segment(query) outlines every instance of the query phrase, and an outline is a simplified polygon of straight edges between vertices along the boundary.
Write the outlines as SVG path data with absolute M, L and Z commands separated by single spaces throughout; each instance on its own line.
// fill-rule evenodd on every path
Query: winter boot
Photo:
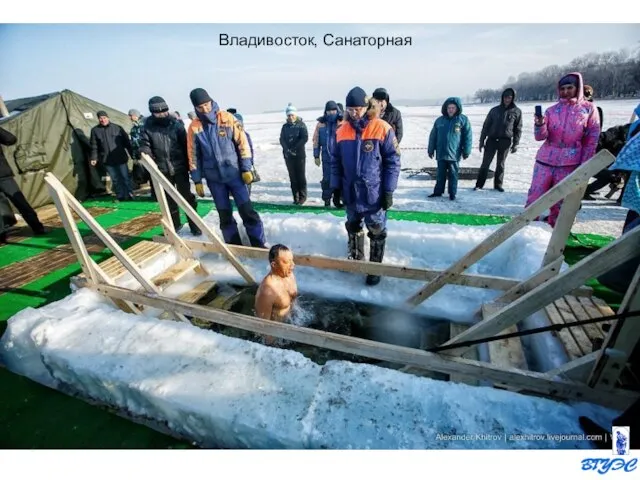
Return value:
M 344 208 L 344 204 L 341 201 L 341 194 L 340 190 L 336 190 L 333 194 L 333 203 L 335 207 L 336 208 L 340 209 Z
M 353 233 L 349 231 L 348 241 L 349 255 L 348 259 L 353 260 L 360 260 L 364 259 L 364 233 L 361 229 L 360 231 Z
M 384 255 L 386 239 L 386 232 L 379 235 L 374 236 L 369 233 L 370 243 L 370 257 L 369 261 L 372 262 L 382 263 Z M 381 277 L 377 275 L 367 275 L 366 280 L 366 284 L 371 286 L 376 285 L 381 281 Z

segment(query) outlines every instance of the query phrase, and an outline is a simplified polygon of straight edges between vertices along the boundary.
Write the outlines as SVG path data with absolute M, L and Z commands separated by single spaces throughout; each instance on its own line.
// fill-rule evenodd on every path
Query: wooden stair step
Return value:
M 147 265 L 171 249 L 171 245 L 157 243 L 149 241 L 142 241 L 125 250 L 125 251 L 135 265 L 141 268 Z M 128 271 L 124 265 L 114 256 L 104 261 L 100 265 L 107 275 L 115 281 L 126 275 Z
M 183 259 L 152 278 L 152 283 L 156 285 L 161 290 L 166 288 L 172 284 L 178 281 L 198 267 L 200 266 L 200 261 L 193 259 Z
M 177 300 L 188 303 L 197 304 L 201 300 L 207 296 L 212 290 L 216 288 L 217 283 L 212 280 L 205 280 L 190 290 L 178 296 Z
M 490 363 L 505 369 L 512 368 L 527 370 L 528 368 L 521 340 L 519 337 L 515 337 L 489 342 L 488 344 Z M 484 304 L 482 307 L 483 320 L 488 318 L 504 307 L 504 304 Z M 514 325 L 500 332 L 500 334 L 515 333 L 518 331 L 517 326 Z

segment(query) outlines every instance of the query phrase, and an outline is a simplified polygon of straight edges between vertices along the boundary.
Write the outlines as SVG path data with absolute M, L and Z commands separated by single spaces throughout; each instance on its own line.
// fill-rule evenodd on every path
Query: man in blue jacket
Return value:
M 354 87 L 346 97 L 346 120 L 336 131 L 336 142 L 332 145 L 331 182 L 331 189 L 341 189 L 346 208 L 347 220 L 345 225 L 348 235 L 349 259 L 360 260 L 364 259 L 364 244 L 363 221 L 367 228 L 370 241 L 370 261 L 381 263 L 383 259 L 387 234 L 386 223 L 388 210 L 393 204 L 393 194 L 397 186 L 400 169 L 400 154 L 397 140 L 391 126 L 378 117 L 377 105 L 370 101 L 365 92 L 359 87 Z M 376 285 L 381 281 L 380 275 L 368 275 L 365 282 L 369 285 Z
M 318 121 L 313 136 L 313 153 L 316 166 L 322 166 L 322 178 L 321 183 L 322 193 L 322 197 L 325 207 L 329 207 L 332 197 L 335 208 L 343 208 L 343 206 L 340 201 L 340 190 L 331 190 L 330 185 L 331 166 L 330 144 L 335 141 L 336 130 L 341 124 L 344 116 L 339 112 L 338 105 L 333 101 L 328 101 L 325 106 L 324 114 L 316 120 Z
M 253 181 L 251 150 L 244 130 L 235 117 L 230 113 L 220 110 L 218 105 L 203 88 L 196 88 L 189 94 L 198 117 L 190 123 L 188 131 L 188 155 L 192 178 L 196 186 L 196 191 L 200 197 L 205 196 L 201 178 L 205 177 L 220 219 L 220 226 L 225 242 L 231 244 L 242 245 L 241 238 L 233 214 L 229 196 L 233 197 L 245 227 L 252 247 L 266 248 L 264 229 L 260 216 L 253 207 L 246 186 Z
M 437 178 L 434 192 L 428 198 L 439 197 L 443 195 L 447 178 L 449 182 L 448 189 L 450 200 L 456 200 L 459 165 L 460 158 L 467 159 L 471 153 L 472 145 L 472 134 L 470 122 L 466 116 L 462 114 L 462 104 L 459 97 L 450 97 L 444 103 L 441 110 L 442 114 L 435 122 L 430 134 L 428 146 L 428 155 L 432 160 L 435 154 L 437 162 Z

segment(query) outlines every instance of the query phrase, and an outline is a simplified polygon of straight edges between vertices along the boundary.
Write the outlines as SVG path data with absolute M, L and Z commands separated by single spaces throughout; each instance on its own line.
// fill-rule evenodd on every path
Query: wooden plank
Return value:
M 460 374 L 456 373 L 451 373 L 449 379 L 451 381 L 457 383 L 464 383 L 470 385 L 476 386 L 480 383 L 478 379 L 473 377 Z M 450 337 L 452 338 L 466 330 L 470 326 L 462 324 L 451 322 L 450 325 Z M 477 347 L 468 350 L 463 357 L 478 361 L 479 357 Z
M 563 329 L 553 333 L 559 337 L 571 361 L 581 357 L 582 353 L 575 339 L 567 329 Z M 551 304 L 545 307 L 545 311 L 552 324 L 563 325 L 564 322 L 555 304 Z
M 198 260 L 190 259 L 182 260 L 168 268 L 168 269 L 153 277 L 151 281 L 160 289 L 164 289 L 176 282 L 194 270 L 199 264 Z
M 146 154 L 142 153 L 140 162 L 149 172 L 153 180 L 159 184 L 165 192 L 171 196 L 178 205 L 192 221 L 212 242 L 217 244 L 221 248 L 223 256 L 229 261 L 243 278 L 251 285 L 255 285 L 256 281 L 237 258 L 229 249 L 225 242 L 223 242 L 213 230 L 207 225 L 193 208 L 159 170 L 154 161 Z
M 590 341 L 593 349 L 597 350 L 601 347 L 604 337 L 601 330 L 594 324 L 587 324 L 582 326 L 582 327 Z M 564 298 L 574 315 L 579 320 L 590 320 L 589 316 L 577 298 L 569 295 L 564 297 Z
M 604 317 L 601 311 L 598 307 L 593 301 L 593 297 L 589 298 L 585 297 L 577 297 L 581 305 L 590 318 L 596 319 Z M 604 325 L 606 325 L 610 328 L 613 322 L 612 320 L 607 322 L 599 322 L 595 324 L 596 328 L 600 331 L 603 337 L 606 337 L 608 328 L 606 332 Z
M 561 209 L 552 233 L 547 249 L 543 258 L 542 266 L 545 266 L 562 257 L 574 222 L 581 205 L 582 200 L 587 187 L 587 182 L 584 182 L 579 188 L 568 195 L 562 203 Z
M 555 369 L 546 372 L 546 375 L 550 378 L 554 378 L 570 380 L 582 383 L 586 383 L 589 374 L 597 357 L 597 352 L 592 352 L 584 356 L 575 359 Z
M 199 305 L 194 305 L 151 293 L 140 294 L 128 289 L 100 284 L 91 288 L 104 295 L 164 310 L 171 310 L 200 320 L 253 332 L 262 335 L 272 336 L 319 347 L 399 364 L 404 364 L 448 374 L 459 373 L 490 381 L 496 384 L 505 385 L 554 397 L 585 401 L 621 409 L 626 408 L 640 397 L 639 393 L 617 389 L 606 395 L 599 391 L 574 382 L 551 380 L 540 373 L 514 369 L 503 369 L 491 364 L 458 357 L 452 357 L 411 348 L 397 346 L 289 324 L 267 320 Z
M 160 244 L 149 241 L 142 241 L 124 251 L 130 256 L 132 261 L 140 268 L 149 264 L 161 256 L 169 251 L 172 247 L 166 244 Z M 104 271 L 114 280 L 118 280 L 128 273 L 126 267 L 115 257 L 111 257 L 100 264 Z
M 636 256 L 640 245 L 640 229 L 635 229 L 579 261 L 564 272 L 534 289 L 491 317 L 474 325 L 456 338 L 451 340 L 445 345 L 463 341 L 473 340 L 494 335 L 534 313 L 574 289 L 583 284 L 589 279 L 600 275 Z M 454 349 L 460 352 L 464 349 Z
M 602 150 L 588 161 L 583 164 L 567 177 L 553 187 L 528 207 L 523 212 L 499 228 L 482 242 L 434 279 L 408 298 L 406 302 L 408 306 L 414 307 L 420 304 L 447 284 L 458 275 L 466 270 L 503 243 L 523 227 L 528 224 L 557 202 L 561 200 L 587 182 L 594 175 L 614 161 L 615 157 L 606 150 Z
M 603 347 L 599 350 L 599 354 L 589 378 L 589 386 L 605 389 L 613 389 L 618 381 L 632 352 L 640 340 L 640 315 L 620 320 L 615 320 L 604 341 Z M 640 310 L 640 267 L 638 267 L 633 277 L 618 310 L 618 314 Z M 593 300 L 604 312 L 606 309 L 598 299 Z M 624 236 L 632 235 L 628 233 Z
M 196 304 L 203 298 L 207 296 L 217 285 L 215 281 L 210 280 L 206 280 L 195 286 L 193 289 L 192 289 L 178 296 L 177 299 L 182 302 Z
M 591 342 L 584 331 L 581 327 L 570 327 L 567 329 L 574 338 L 581 352 L 581 356 L 585 355 L 593 351 L 593 347 Z M 564 298 L 560 298 L 554 302 L 565 324 L 567 323 L 574 322 L 577 320 Z
M 522 344 L 520 338 L 516 337 L 505 339 L 489 342 L 488 343 L 490 362 L 495 365 L 504 368 L 515 368 L 523 370 L 527 370 L 528 368 Z M 482 308 L 483 318 L 488 318 L 500 309 L 503 305 L 489 304 L 484 304 Z M 501 334 L 518 333 L 518 328 L 514 325 L 499 333 Z
M 559 272 L 565 257 L 561 256 L 548 263 L 526 280 L 515 286 L 496 299 L 493 303 L 510 303 L 540 285 L 554 276 Z

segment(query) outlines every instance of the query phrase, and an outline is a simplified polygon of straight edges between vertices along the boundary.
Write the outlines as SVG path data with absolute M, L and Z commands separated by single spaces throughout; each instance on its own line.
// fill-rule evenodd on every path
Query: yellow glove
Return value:
M 243 172 L 242 175 L 242 179 L 244 183 L 248 185 L 248 184 L 252 183 L 253 179 L 253 176 L 251 172 Z
M 315 161 L 316 166 L 320 166 L 321 165 L 321 161 L 319 157 L 317 157 L 316 156 Z
M 200 183 L 196 184 L 195 185 L 196 193 L 197 193 L 200 198 L 201 196 L 201 198 L 205 196 L 204 188 L 202 184 Z

